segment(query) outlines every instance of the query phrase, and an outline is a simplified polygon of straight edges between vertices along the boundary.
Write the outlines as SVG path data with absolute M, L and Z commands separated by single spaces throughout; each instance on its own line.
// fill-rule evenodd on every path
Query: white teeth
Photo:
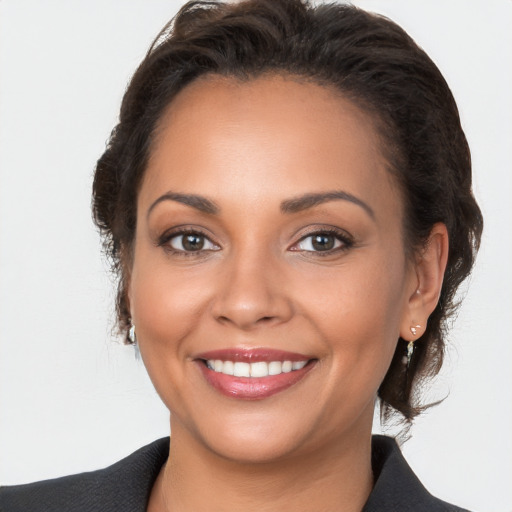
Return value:
M 292 370 L 298 370 L 303 368 L 307 363 L 307 361 L 298 361 L 292 363 Z
M 264 377 L 268 376 L 268 364 L 265 362 L 256 362 L 250 364 L 250 371 L 251 377 Z
M 269 363 L 269 375 L 277 375 L 281 373 L 282 373 L 282 363 L 279 361 L 273 361 Z
M 221 372 L 228 375 L 234 375 L 234 363 L 231 361 L 225 361 L 224 363 L 223 361 L 223 366 Z
M 249 377 L 258 378 L 276 375 L 302 369 L 307 364 L 307 360 L 294 362 L 288 361 L 272 361 L 268 363 L 263 361 L 251 363 L 216 360 L 207 360 L 206 363 L 208 368 L 216 372 L 228 375 L 233 375 L 237 377 Z
M 292 362 L 290 361 L 284 361 L 282 364 L 282 372 L 284 373 L 288 373 L 292 371 Z
M 249 363 L 239 362 L 235 362 L 234 365 L 234 371 L 233 375 L 237 377 L 250 377 L 250 365 Z

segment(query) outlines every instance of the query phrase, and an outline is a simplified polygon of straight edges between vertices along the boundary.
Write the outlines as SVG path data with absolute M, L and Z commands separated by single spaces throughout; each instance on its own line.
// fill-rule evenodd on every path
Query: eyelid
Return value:
M 318 255 L 327 255 L 346 250 L 352 247 L 355 243 L 352 235 L 343 229 L 331 225 L 323 226 L 311 226 L 301 233 L 299 238 L 287 249 L 291 251 L 310 253 Z M 213 240 L 213 236 L 201 227 L 186 225 L 181 225 L 169 229 L 159 236 L 156 245 L 163 247 L 169 252 L 187 256 L 210 252 L 215 252 L 221 249 L 221 246 Z M 199 235 L 205 238 L 215 248 L 200 249 L 196 251 L 189 251 L 175 248 L 171 246 L 169 242 L 174 238 L 191 234 Z M 296 247 L 302 242 L 308 238 L 317 235 L 327 235 L 335 237 L 341 244 L 330 249 L 323 251 L 303 249 Z
M 333 226 L 315 226 L 310 228 L 307 232 L 301 234 L 299 239 L 288 249 L 292 251 L 311 253 L 321 255 L 326 255 L 341 251 L 348 249 L 354 245 L 354 237 L 344 230 Z M 341 242 L 341 245 L 325 251 L 316 251 L 296 248 L 299 244 L 308 238 L 317 235 L 323 235 L 327 234 L 334 237 Z
M 207 251 L 218 250 L 218 246 L 217 246 L 207 237 L 199 233 L 195 233 L 189 232 L 191 233 L 181 233 L 175 234 L 169 238 L 168 243 L 172 249 L 178 252 L 197 253 Z M 204 247 L 204 246 L 199 249 L 195 250 L 188 250 L 184 248 L 177 248 L 172 244 L 173 240 L 177 240 L 182 239 L 190 235 L 197 236 L 201 237 L 204 241 L 205 245 L 209 245 L 211 247 Z M 183 247 L 183 240 L 181 243 L 182 247 Z
M 185 255 L 197 255 L 201 253 L 220 250 L 220 245 L 212 240 L 213 236 L 201 228 L 195 226 L 186 225 L 182 226 L 176 226 L 166 231 L 158 237 L 156 246 L 163 247 L 168 251 L 172 253 L 177 253 Z M 188 251 L 174 248 L 170 245 L 170 241 L 174 238 L 186 235 L 198 235 L 205 238 L 207 240 L 216 248 L 212 249 L 202 249 L 195 251 Z

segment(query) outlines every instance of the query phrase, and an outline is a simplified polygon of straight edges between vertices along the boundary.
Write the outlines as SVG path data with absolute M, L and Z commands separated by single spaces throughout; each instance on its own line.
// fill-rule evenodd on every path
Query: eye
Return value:
M 347 235 L 343 235 L 337 232 L 323 231 L 318 231 L 304 237 L 290 249 L 296 251 L 298 251 L 331 253 L 339 250 L 348 249 L 352 244 L 352 242 Z
M 214 251 L 220 248 L 207 237 L 201 233 L 190 231 L 171 235 L 165 242 L 171 249 L 177 252 L 183 252 L 187 253 L 203 251 Z

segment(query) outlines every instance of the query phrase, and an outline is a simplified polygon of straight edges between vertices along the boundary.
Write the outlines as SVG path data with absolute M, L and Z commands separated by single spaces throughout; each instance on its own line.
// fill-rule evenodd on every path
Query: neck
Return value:
M 338 511 L 350 512 L 361 511 L 371 491 L 373 484 L 371 465 L 371 439 L 370 434 L 352 436 L 337 445 L 299 455 L 292 455 L 277 461 L 253 464 L 230 460 L 216 454 L 189 435 L 188 431 L 173 423 L 173 430 L 169 460 L 162 470 L 152 492 L 148 512 L 209 512 L 213 510 L 220 512 L 229 512 L 243 510 L 247 512 L 262 512 L 279 510 L 295 512 L 317 510 L 325 512 Z

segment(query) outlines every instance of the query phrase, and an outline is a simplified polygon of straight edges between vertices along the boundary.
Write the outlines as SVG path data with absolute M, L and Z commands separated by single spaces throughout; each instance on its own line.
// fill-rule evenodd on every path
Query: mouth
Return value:
M 261 400 L 286 390 L 303 379 L 314 366 L 317 360 L 302 354 L 278 351 L 270 349 L 234 350 L 225 350 L 208 352 L 195 359 L 206 381 L 217 391 L 228 397 L 247 400 Z
M 280 360 L 267 362 L 263 361 L 249 363 L 245 362 L 226 360 L 228 361 L 210 359 L 205 361 L 207 367 L 215 372 L 237 377 L 260 378 L 288 373 L 299 370 L 305 367 L 309 360 L 295 361 L 293 362 L 289 360 L 281 361 Z

